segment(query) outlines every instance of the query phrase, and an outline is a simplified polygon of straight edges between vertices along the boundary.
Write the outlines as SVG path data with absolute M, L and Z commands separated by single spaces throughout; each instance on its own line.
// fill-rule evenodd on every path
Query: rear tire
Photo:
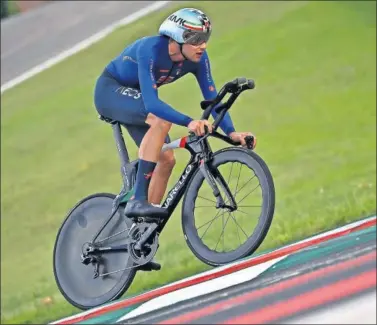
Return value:
M 247 241 L 242 244 L 240 239 L 240 246 L 233 250 L 219 252 L 215 249 L 210 248 L 199 235 L 198 231 L 202 226 L 197 229 L 196 223 L 203 223 L 202 219 L 206 218 L 209 215 L 200 210 L 195 214 L 196 202 L 198 198 L 204 198 L 198 194 L 202 186 L 207 183 L 200 170 L 196 170 L 190 182 L 186 191 L 182 207 L 182 226 L 186 242 L 195 256 L 205 263 L 212 266 L 223 265 L 245 257 L 251 255 L 260 245 L 266 236 L 271 224 L 273 218 L 275 205 L 275 192 L 273 180 L 270 172 L 264 161 L 255 152 L 241 148 L 236 148 L 232 147 L 220 150 L 214 153 L 210 166 L 215 169 L 221 166 L 232 162 L 241 164 L 252 170 L 259 181 L 262 194 L 262 198 L 261 211 L 254 231 L 249 236 L 244 232 Z M 223 212 L 229 215 L 227 220 L 231 220 L 237 226 L 237 220 L 234 215 L 237 210 L 232 213 L 219 209 L 214 219 L 219 219 L 219 213 Z M 216 200 L 212 192 L 203 201 L 208 206 L 212 205 L 214 209 Z M 248 217 L 246 223 L 251 224 L 255 220 Z M 223 218 L 223 229 L 221 234 L 225 237 L 224 223 Z M 227 199 L 224 196 L 222 191 L 223 200 Z M 225 246 L 225 239 L 223 238 L 223 245 Z M 222 187 L 217 183 L 220 189 Z M 210 193 L 209 189 L 206 193 Z
M 115 195 L 107 193 L 98 193 L 89 196 L 80 201 L 69 213 L 58 232 L 54 248 L 53 259 L 53 269 L 56 282 L 60 291 L 67 301 L 78 308 L 84 310 L 105 304 L 122 296 L 131 284 L 136 273 L 136 269 L 130 269 L 94 279 L 93 280 L 94 268 L 91 264 L 85 265 L 81 263 L 82 246 L 87 242 L 91 241 L 93 236 L 100 228 L 111 212 Z M 110 272 L 135 265 L 130 258 L 128 252 L 115 252 L 102 255 L 104 263 L 100 266 L 99 273 Z M 119 207 L 112 219 L 99 236 L 97 241 L 132 226 L 132 221 L 123 215 Z M 105 241 L 106 244 L 124 244 L 128 231 Z

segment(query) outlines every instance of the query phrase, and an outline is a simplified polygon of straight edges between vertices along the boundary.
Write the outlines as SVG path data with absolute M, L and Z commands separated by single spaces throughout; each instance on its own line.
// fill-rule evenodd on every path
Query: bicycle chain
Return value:
M 137 268 L 141 266 L 143 266 L 149 263 L 150 262 L 149 260 L 142 264 L 137 264 L 130 267 L 125 268 L 110 272 L 99 274 L 98 273 L 98 277 L 101 277 L 116 273 L 117 273 L 131 269 Z M 112 238 L 121 234 L 129 230 L 128 235 L 130 235 L 131 229 L 132 231 L 135 226 L 138 226 L 137 222 L 132 224 L 131 228 L 126 228 L 126 229 L 119 232 L 110 236 L 106 237 L 105 238 L 98 241 L 98 243 L 104 242 L 106 240 Z M 234 194 L 236 195 L 241 189 Z
M 150 246 L 157 246 L 157 248 L 154 247 L 150 249 L 155 251 L 151 257 L 149 258 L 143 263 L 142 264 L 136 263 L 135 259 L 132 256 L 130 252 L 129 254 L 130 258 L 134 261 L 134 265 L 133 266 L 109 272 L 100 274 L 99 273 L 98 271 L 99 267 L 98 261 L 96 262 L 95 271 L 95 277 L 103 277 L 112 274 L 117 273 L 131 269 L 138 268 L 147 264 L 152 260 L 156 252 L 159 245 L 158 244 L 158 238 L 156 234 L 154 239 L 153 240 L 153 244 Z M 133 223 L 131 227 L 132 228 L 127 228 L 117 233 L 107 237 L 98 241 L 98 243 L 104 242 L 106 240 L 114 237 L 129 230 L 128 232 L 128 236 L 130 236 L 131 231 L 133 231 L 136 227 L 140 229 L 140 228 L 145 227 L 145 223 L 144 222 L 142 223 Z
M 126 228 L 126 229 L 112 235 L 104 238 L 104 239 L 99 240 L 95 243 L 101 243 L 108 239 L 109 239 L 121 234 L 122 233 L 123 233 L 128 230 L 130 230 L 131 232 L 132 227 L 131 225 L 131 228 Z M 128 234 L 129 236 L 129 233 Z
M 146 264 L 150 262 L 149 261 L 143 264 L 137 265 L 135 265 L 131 267 L 126 268 L 117 270 L 115 271 L 99 274 L 98 273 L 98 277 L 102 277 L 108 275 L 120 272 L 130 269 L 137 268 Z

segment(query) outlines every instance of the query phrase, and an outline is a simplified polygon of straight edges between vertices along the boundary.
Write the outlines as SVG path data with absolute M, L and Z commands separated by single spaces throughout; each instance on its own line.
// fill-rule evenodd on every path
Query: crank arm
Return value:
M 141 250 L 141 248 L 144 244 L 149 238 L 153 232 L 157 229 L 158 225 L 156 223 L 152 223 L 142 235 L 138 242 L 135 245 L 135 249 L 137 250 Z
M 216 208 L 222 208 L 225 204 L 225 203 L 218 188 L 214 178 L 213 177 L 206 163 L 202 160 L 199 167 L 203 175 L 209 184 L 212 190 L 214 195 L 216 198 Z

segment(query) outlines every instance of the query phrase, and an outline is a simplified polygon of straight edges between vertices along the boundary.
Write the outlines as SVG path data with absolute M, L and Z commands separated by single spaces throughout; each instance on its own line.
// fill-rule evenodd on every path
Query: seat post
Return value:
M 128 172 L 127 166 L 128 166 L 130 162 L 128 152 L 125 143 L 121 128 L 120 123 L 116 122 L 111 124 L 113 129 L 113 132 L 117 147 L 121 165 L 121 173 L 126 190 L 130 190 L 130 186 L 131 188 Z

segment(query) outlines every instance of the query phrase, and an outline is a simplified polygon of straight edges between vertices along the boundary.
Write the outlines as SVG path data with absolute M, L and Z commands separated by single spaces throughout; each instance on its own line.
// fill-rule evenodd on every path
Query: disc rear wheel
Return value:
M 111 212 L 115 195 L 106 193 L 99 193 L 87 197 L 79 202 L 69 213 L 62 225 L 58 233 L 54 249 L 53 265 L 55 278 L 59 288 L 64 297 L 73 305 L 81 309 L 93 308 L 118 298 L 126 291 L 131 284 L 136 272 L 133 268 L 134 264 L 127 251 L 121 251 L 101 253 L 95 257 L 99 256 L 98 277 L 94 278 L 94 266 L 91 262 L 87 265 L 82 263 L 81 255 L 102 225 L 108 218 Z M 101 233 L 96 241 L 99 247 L 128 244 L 128 232 L 132 225 L 132 221 L 124 216 L 119 209 Z

